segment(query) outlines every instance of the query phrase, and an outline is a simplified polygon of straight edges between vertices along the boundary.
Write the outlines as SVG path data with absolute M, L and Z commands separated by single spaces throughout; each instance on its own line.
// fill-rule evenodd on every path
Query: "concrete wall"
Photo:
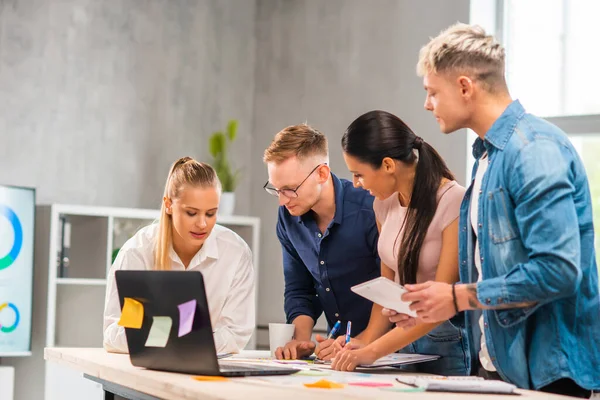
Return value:
M 209 162 L 206 143 L 211 132 L 225 127 L 228 118 L 238 118 L 240 123 L 239 139 L 233 149 L 236 166 L 247 170 L 249 166 L 254 93 L 255 41 L 255 2 L 251 0 L 176 0 L 109 0 L 17 0 L 0 2 L 0 183 L 36 187 L 38 204 L 58 203 L 155 208 L 159 206 L 169 165 L 184 154 Z M 33 357 L 19 359 L 4 358 L 1 364 L 16 365 L 16 400 L 43 399 L 43 357 L 46 293 L 39 271 L 47 269 L 48 259 L 39 256 L 36 260 Z M 249 198 L 251 181 L 246 178 L 238 189 L 239 199 Z M 237 212 L 243 215 L 250 212 L 250 202 L 239 201 Z
M 458 131 L 451 137 L 443 136 L 432 116 L 423 109 L 425 92 L 415 70 L 419 49 L 429 38 L 456 21 L 469 22 L 469 4 L 467 0 L 454 1 L 436 0 L 419 1 L 403 0 L 294 0 L 257 0 L 256 43 L 257 44 L 252 159 L 252 213 L 262 218 L 261 287 L 259 295 L 259 323 L 284 321 L 281 255 L 275 232 L 277 202 L 261 189 L 268 176 L 261 160 L 261 153 L 279 130 L 286 126 L 308 121 L 329 137 L 332 170 L 340 176 L 349 177 L 341 153 L 340 139 L 346 127 L 359 115 L 372 109 L 381 109 L 395 113 L 409 124 L 415 132 L 436 147 L 463 184 L 466 165 L 466 134 Z
M 330 140 L 332 169 L 342 177 L 348 177 L 338 144 L 345 128 L 357 115 L 373 109 L 383 109 L 397 114 L 440 151 L 463 183 L 467 150 L 464 132 L 444 138 L 432 117 L 423 110 L 424 91 L 415 71 L 418 50 L 429 38 L 456 21 L 469 21 L 469 0 L 371 0 L 107 0 L 16 0 L 0 2 L 0 183 L 31 186 L 38 188 L 38 202 L 157 208 L 170 162 L 184 154 L 209 161 L 206 145 L 208 135 L 234 117 L 240 120 L 240 137 L 233 148 L 235 165 L 244 171 L 238 194 L 236 213 L 255 215 L 262 218 L 260 282 L 258 319 L 260 324 L 283 320 L 283 281 L 280 250 L 274 231 L 277 203 L 261 189 L 268 176 L 260 156 L 276 132 L 285 126 L 307 121 L 326 133 Z M 41 356 L 43 341 L 38 341 L 31 359 L 1 361 L 17 367 L 16 399 L 40 398 L 42 386 L 32 383 L 41 378 L 27 363 Z M 36 268 L 46 268 L 46 260 L 37 260 Z M 38 306 L 34 320 L 44 310 Z

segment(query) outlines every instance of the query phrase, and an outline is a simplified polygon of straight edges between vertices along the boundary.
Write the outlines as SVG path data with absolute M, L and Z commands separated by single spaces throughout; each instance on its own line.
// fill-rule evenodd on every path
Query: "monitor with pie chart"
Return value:
M 31 330 L 32 312 L 34 240 L 35 202 L 35 189 L 29 188 L 0 185 L 0 357 L 19 356 L 25 356 L 30 355 L 31 347 Z

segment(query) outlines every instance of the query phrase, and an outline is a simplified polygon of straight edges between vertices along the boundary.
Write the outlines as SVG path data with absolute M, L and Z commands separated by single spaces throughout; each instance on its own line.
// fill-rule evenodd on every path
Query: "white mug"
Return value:
M 295 329 L 295 325 L 291 324 L 277 323 L 269 323 L 269 339 L 271 356 L 274 357 L 275 356 L 275 352 L 278 347 L 283 347 L 294 338 Z

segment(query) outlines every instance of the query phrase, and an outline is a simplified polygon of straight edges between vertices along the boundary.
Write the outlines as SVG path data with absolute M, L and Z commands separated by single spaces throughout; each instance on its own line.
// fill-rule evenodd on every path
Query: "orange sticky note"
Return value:
M 125 297 L 124 300 L 124 305 L 122 311 L 121 317 L 118 323 L 118 325 L 128 328 L 140 329 L 142 325 L 144 313 L 144 308 L 142 303 L 134 299 Z
M 310 388 L 320 388 L 329 389 L 342 388 L 345 386 L 344 385 L 334 382 L 333 382 L 323 379 L 320 380 L 311 384 L 306 384 L 305 382 L 304 386 Z
M 229 380 L 225 377 L 219 376 L 193 376 L 193 379 L 199 381 L 225 381 Z

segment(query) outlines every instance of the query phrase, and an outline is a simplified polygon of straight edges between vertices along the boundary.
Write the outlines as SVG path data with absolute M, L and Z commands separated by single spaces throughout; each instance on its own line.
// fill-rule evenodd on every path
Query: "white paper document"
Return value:
M 400 376 L 395 379 L 399 382 L 424 389 L 428 391 L 453 392 L 474 393 L 518 394 L 521 394 L 516 391 L 517 387 L 512 384 L 497 380 L 485 380 L 474 377 L 461 377 L 461 379 L 442 378 L 430 377 Z
M 377 360 L 371 364 L 362 364 L 357 366 L 357 368 L 374 368 L 391 367 L 418 363 L 432 361 L 436 360 L 441 357 L 437 355 L 405 354 L 399 353 L 395 353 L 390 355 L 383 357 Z M 331 361 L 315 360 L 315 365 L 318 366 L 318 364 L 327 365 L 331 364 Z
M 371 364 L 359 365 L 359 367 L 366 368 L 372 368 L 387 367 L 412 364 L 425 362 L 437 360 L 441 357 L 437 355 L 406 354 L 400 353 L 396 353 L 383 357 L 377 360 Z
M 351 287 L 352 291 L 372 301 L 373 302 L 391 310 L 411 316 L 416 318 L 416 312 L 409 309 L 410 303 L 401 301 L 401 295 L 407 292 L 407 291 L 404 287 L 384 277 L 380 277 Z

